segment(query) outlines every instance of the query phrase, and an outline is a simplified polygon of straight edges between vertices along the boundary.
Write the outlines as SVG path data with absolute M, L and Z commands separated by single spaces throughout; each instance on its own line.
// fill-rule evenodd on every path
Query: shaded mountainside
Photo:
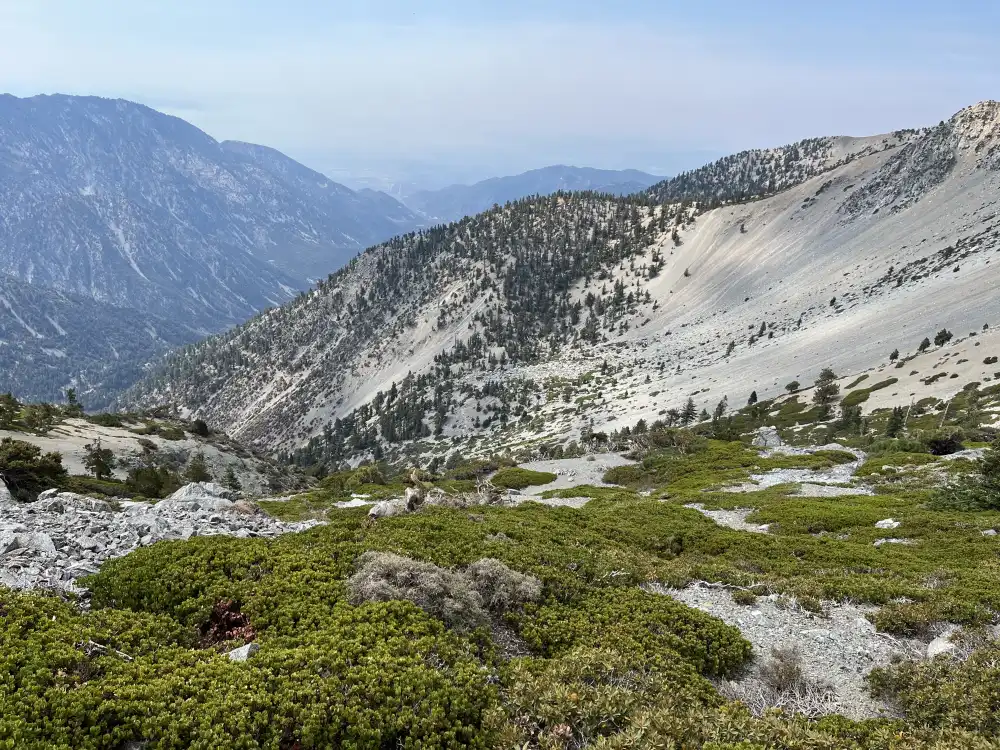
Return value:
M 107 394 L 129 386 L 141 375 L 143 365 L 168 350 L 199 339 L 199 332 L 174 321 L 97 302 L 89 298 L 36 287 L 9 276 L 0 275 L 0 387 L 0 393 L 9 391 L 26 400 L 62 401 L 63 390 L 72 385 L 95 407 L 106 403 Z
M 569 194 L 525 200 L 425 233 L 407 235 L 371 249 L 318 288 L 229 332 L 174 354 L 125 398 L 130 405 L 170 404 L 268 448 L 307 448 L 301 459 L 330 461 L 400 449 L 417 439 L 423 452 L 445 452 L 460 442 L 467 450 L 572 439 L 590 425 L 608 429 L 658 417 L 692 396 L 701 410 L 725 398 L 737 406 L 751 393 L 776 395 L 789 380 L 811 381 L 822 366 L 857 373 L 883 363 L 894 347 L 906 352 L 943 326 L 972 331 L 1000 319 L 1000 303 L 991 262 L 1000 248 L 999 175 L 993 161 L 995 105 L 984 104 L 964 111 L 939 128 L 860 139 L 826 139 L 729 158 L 651 189 L 650 194 L 620 198 L 591 194 Z M 894 164 L 927 151 L 923 172 L 940 171 L 945 177 L 917 184 Z M 851 210 L 874 193 L 895 196 L 877 213 Z M 941 147 L 941 127 L 952 135 Z
M 398 203 L 354 193 L 272 150 L 244 144 L 220 143 L 184 121 L 127 101 L 57 95 L 28 98 L 0 97 L 0 271 L 41 286 L 84 295 L 119 306 L 138 308 L 213 331 L 245 319 L 257 311 L 288 299 L 310 279 L 334 271 L 361 248 L 410 226 L 411 214 Z
M 639 192 L 661 179 L 638 170 L 607 170 L 557 165 L 529 171 L 518 175 L 492 178 L 469 185 L 453 185 L 437 190 L 417 192 L 404 198 L 407 205 L 432 219 L 450 221 L 477 214 L 499 205 L 536 195 L 546 195 L 561 191 L 584 191 L 622 195 Z

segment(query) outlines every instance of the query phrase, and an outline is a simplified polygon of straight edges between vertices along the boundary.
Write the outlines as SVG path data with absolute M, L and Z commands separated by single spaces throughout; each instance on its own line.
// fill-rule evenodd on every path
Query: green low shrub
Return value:
M 527 487 L 544 485 L 556 480 L 556 475 L 549 472 L 532 471 L 518 467 L 505 467 L 498 470 L 491 478 L 492 483 L 498 487 L 510 489 L 521 490 Z
M 963 729 L 991 736 L 1000 735 L 1000 645 L 994 643 L 976 651 L 965 661 L 943 658 L 922 662 L 905 662 L 889 667 L 876 669 L 868 676 L 873 694 L 896 705 L 911 722 L 936 728 Z
M 683 605 L 668 597 L 633 588 L 596 591 L 569 605 L 552 603 L 541 606 L 522 622 L 522 637 L 540 653 L 547 656 L 557 656 L 578 647 L 601 648 L 609 644 L 635 664 L 649 664 L 680 659 L 690 664 L 701 673 L 711 676 L 732 674 L 751 656 L 751 647 L 736 628 L 726 625 L 716 618 Z

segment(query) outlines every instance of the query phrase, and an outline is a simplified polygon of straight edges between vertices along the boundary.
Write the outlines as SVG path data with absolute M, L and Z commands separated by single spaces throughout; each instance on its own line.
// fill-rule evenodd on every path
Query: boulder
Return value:
M 875 523 L 875 527 L 881 529 L 893 529 L 897 528 L 902 524 L 896 520 L 891 518 L 887 518 L 879 521 Z
M 20 545 L 16 534 L 8 531 L 0 531 L 0 556 L 19 549 Z
M 775 448 L 780 447 L 784 444 L 776 428 L 769 426 L 763 426 L 758 429 L 752 441 L 753 447 L 766 448 Z
M 152 510 L 158 514 L 170 513 L 177 511 L 188 513 L 197 510 L 203 510 L 209 512 L 223 512 L 231 510 L 234 503 L 230 498 L 234 495 L 229 489 L 215 483 L 207 482 L 203 483 L 191 483 L 181 488 L 167 498 L 154 505 Z
M 59 492 L 55 490 L 47 490 L 39 495 L 38 499 L 32 506 L 32 510 L 37 512 L 64 513 L 69 508 L 94 513 L 112 513 L 112 508 L 106 501 L 70 492 Z
M 404 499 L 407 511 L 413 511 L 423 504 L 425 497 L 425 493 L 421 488 L 407 487 L 404 494 Z
M 2 478 L 0 478 L 0 506 L 14 504 L 15 502 L 6 484 Z
M 48 534 L 41 532 L 17 533 L 15 537 L 18 545 L 18 549 L 30 550 L 48 556 L 56 557 L 56 548 L 51 538 Z
M 244 662 L 246 661 L 260 650 L 260 646 L 255 643 L 250 643 L 229 652 L 227 655 L 231 661 L 238 662 Z
M 369 518 L 373 519 L 403 515 L 407 512 L 405 501 L 395 500 L 393 501 L 382 501 L 374 505 L 369 511 Z
M 957 654 L 957 647 L 951 640 L 952 636 L 960 629 L 955 627 L 949 627 L 944 633 L 933 639 L 927 647 L 926 656 L 929 660 L 941 655 L 954 656 Z
M 257 503 L 247 500 L 239 500 L 233 503 L 232 510 L 236 513 L 245 516 L 259 516 L 265 514 Z

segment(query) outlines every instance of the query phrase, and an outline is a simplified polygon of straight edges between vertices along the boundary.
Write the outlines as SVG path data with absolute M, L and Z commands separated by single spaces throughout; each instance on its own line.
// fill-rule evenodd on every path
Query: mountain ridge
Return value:
M 455 184 L 436 190 L 418 191 L 402 197 L 404 203 L 432 219 L 443 221 L 451 221 L 480 213 L 493 207 L 534 195 L 545 195 L 561 191 L 581 191 L 604 192 L 619 195 L 640 192 L 661 179 L 636 169 L 614 170 L 570 166 L 559 164 L 527 171 L 516 175 L 493 177 L 471 184 Z
M 0 271 L 37 284 L 127 307 L 139 307 L 214 331 L 240 321 L 263 308 L 289 299 L 311 279 L 332 272 L 367 244 L 391 235 L 415 218 L 398 203 L 392 220 L 384 217 L 385 199 L 372 209 L 383 225 L 367 235 L 359 229 L 369 200 L 323 177 L 328 197 L 314 184 L 321 176 L 274 150 L 215 140 L 186 121 L 125 100 L 51 95 L 21 99 L 5 94 L 0 101 Z
M 885 178 L 908 153 L 933 148 L 941 133 L 933 127 L 859 139 L 813 139 L 814 148 L 791 147 L 743 153 L 626 199 L 578 192 L 525 200 L 453 224 L 376 246 L 296 302 L 173 357 L 125 398 L 128 403 L 173 403 L 270 449 L 308 449 L 308 460 L 335 461 L 423 441 L 424 450 L 448 450 L 453 438 L 483 446 L 492 434 L 510 440 L 569 440 L 592 420 L 610 429 L 677 404 L 697 390 L 699 407 L 726 396 L 734 403 L 756 389 L 762 395 L 781 392 L 782 383 L 826 365 L 857 372 L 875 366 L 895 347 L 916 346 L 918 317 L 929 327 L 956 326 L 969 317 L 986 324 L 1000 315 L 989 263 L 1000 242 L 996 213 L 998 177 L 986 147 L 946 146 L 935 163 L 945 170 L 945 180 L 897 190 L 908 178 L 897 169 L 895 183 Z M 886 183 L 899 194 L 878 213 L 845 211 L 853 197 L 884 189 Z M 605 385 L 598 397 L 583 381 L 603 368 Z M 568 411 L 552 395 L 555 382 L 572 391 Z M 955 283 L 962 285 L 963 310 L 953 305 Z M 964 123 L 970 110 L 964 110 L 947 122 Z M 268 364 L 269 371 L 253 363 L 255 351 Z M 660 202 L 665 189 L 676 201 Z

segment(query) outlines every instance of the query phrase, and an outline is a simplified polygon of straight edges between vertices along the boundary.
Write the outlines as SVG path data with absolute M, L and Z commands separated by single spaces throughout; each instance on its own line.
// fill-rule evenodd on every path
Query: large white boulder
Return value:
M 216 513 L 230 511 L 234 505 L 232 491 L 218 484 L 210 482 L 189 483 L 165 499 L 156 504 L 152 509 L 159 514 L 178 512 L 190 512 L 199 510 Z
M 759 428 L 752 441 L 753 447 L 766 448 L 775 448 L 783 446 L 783 442 L 776 428 L 771 426 L 764 426 Z

